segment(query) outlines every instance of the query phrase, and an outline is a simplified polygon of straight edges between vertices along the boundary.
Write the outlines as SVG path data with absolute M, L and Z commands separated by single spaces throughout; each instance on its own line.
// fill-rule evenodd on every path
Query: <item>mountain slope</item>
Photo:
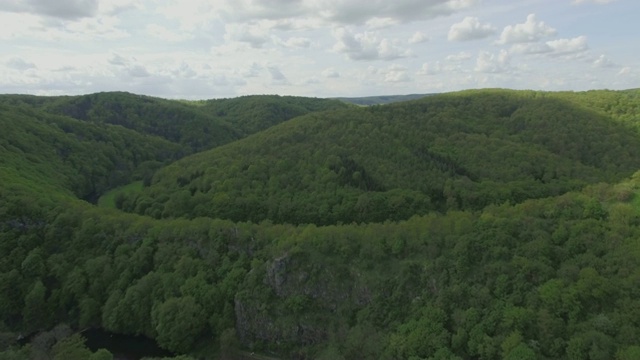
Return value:
M 344 102 L 358 105 L 363 106 L 380 105 L 419 99 L 424 97 L 434 95 L 432 94 L 411 94 L 407 95 L 387 95 L 379 96 L 357 97 L 342 97 L 334 98 Z
M 2 169 L 2 186 L 10 186 L 14 184 L 41 186 L 46 186 L 54 192 L 74 193 L 78 198 L 93 201 L 107 189 L 130 182 L 135 178 L 142 178 L 149 175 L 162 164 L 183 156 L 185 149 L 181 146 L 157 137 L 140 134 L 134 131 L 117 126 L 88 123 L 67 117 L 54 115 L 21 106 L 0 105 L 0 119 L 2 119 L 2 131 L 0 135 L 0 165 Z
M 486 91 L 435 96 L 416 101 L 378 107 L 339 110 L 303 116 L 232 144 L 183 159 L 157 172 L 152 185 L 137 197 L 123 202 L 123 209 L 157 217 L 218 217 L 241 221 L 245 220 L 325 224 L 340 222 L 398 220 L 435 210 L 479 209 L 489 204 L 558 195 L 594 182 L 614 180 L 629 175 L 640 166 L 640 138 L 629 126 L 597 112 L 556 97 L 533 92 Z
M 268 95 L 256 95 L 225 99 L 209 100 L 202 102 L 202 110 L 209 114 L 216 115 L 230 124 L 243 135 L 250 135 L 287 120 L 303 115 L 314 112 L 347 108 L 348 106 L 336 100 L 288 96 Z
M 80 96 L 42 97 L 22 95 L 0 95 L 0 103 L 37 107 L 45 111 L 95 123 L 117 125 L 145 134 L 163 137 L 172 142 L 188 146 L 193 153 L 222 145 L 288 120 L 294 117 L 316 111 L 347 107 L 343 103 L 333 100 L 298 97 L 262 96 L 248 96 L 239 98 L 189 102 L 170 100 L 121 92 L 108 92 Z
M 230 213 L 244 218 L 274 214 L 271 222 L 233 222 L 216 218 L 158 219 L 98 207 L 81 200 L 104 188 L 147 176 L 164 161 L 180 156 L 184 146 L 119 126 L 85 121 L 48 113 L 39 105 L 0 105 L 0 358 L 22 359 L 60 358 L 65 323 L 73 329 L 100 328 L 120 334 L 145 335 L 156 340 L 163 348 L 195 358 L 236 358 L 240 351 L 298 359 L 567 359 L 637 359 L 640 311 L 640 172 L 621 182 L 616 181 L 637 169 L 637 105 L 627 92 L 570 94 L 486 90 L 445 95 L 398 105 L 328 111 L 301 116 L 234 143 L 182 159 L 157 172 L 142 198 L 128 199 L 141 212 L 168 216 Z M 332 222 L 338 214 L 343 224 L 325 226 L 280 224 L 274 222 Z M 17 337 L 30 334 L 31 344 L 20 348 Z M 433 208 L 455 211 L 414 215 Z M 345 222 L 380 219 L 380 223 L 354 224 Z M 563 193 L 581 186 L 583 191 Z M 563 195 L 530 200 L 556 193 Z M 406 221 L 390 221 L 409 215 Z

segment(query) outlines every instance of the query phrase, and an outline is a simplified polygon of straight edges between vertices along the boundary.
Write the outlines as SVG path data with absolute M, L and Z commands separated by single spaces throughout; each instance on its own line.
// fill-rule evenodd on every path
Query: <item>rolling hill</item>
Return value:
M 217 217 L 239 221 L 333 224 L 340 222 L 376 222 L 406 219 L 416 214 L 457 209 L 480 209 L 490 204 L 553 196 L 596 182 L 618 180 L 631 174 L 640 166 L 640 140 L 630 130 L 629 123 L 617 122 L 595 111 L 553 96 L 495 90 L 478 93 L 464 93 L 429 97 L 421 100 L 373 108 L 356 108 L 310 114 L 281 124 L 242 140 L 180 160 L 157 173 L 150 187 L 137 198 L 124 200 L 123 209 L 157 217 Z
M 148 337 L 181 360 L 245 358 L 320 359 L 491 359 L 524 360 L 553 359 L 627 360 L 639 358 L 640 260 L 640 91 L 538 92 L 493 89 L 443 94 L 380 106 L 358 107 L 331 100 L 270 96 L 188 102 L 159 99 L 124 93 L 106 93 L 72 97 L 0 95 L 0 359 L 112 359 L 108 350 L 88 349 L 79 331 L 90 327 L 122 335 Z M 120 209 L 94 205 L 98 197 L 120 186 L 130 190 L 108 195 Z

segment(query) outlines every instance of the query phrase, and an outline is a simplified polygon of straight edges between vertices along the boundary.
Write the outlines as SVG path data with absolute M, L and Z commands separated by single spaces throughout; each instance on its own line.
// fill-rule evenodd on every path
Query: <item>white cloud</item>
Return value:
M 574 38 L 567 38 L 552 40 L 544 42 L 528 43 L 515 44 L 510 48 L 510 52 L 514 54 L 534 55 L 543 54 L 553 57 L 557 57 L 561 56 L 565 57 L 572 56 L 576 56 L 581 54 L 588 50 L 587 36 L 579 36 Z
M 559 39 L 545 42 L 552 50 L 551 55 L 556 56 L 565 56 L 583 52 L 588 49 L 587 39 L 586 35 L 573 38 L 569 39 Z
M 510 59 L 507 50 L 501 50 L 497 55 L 492 53 L 481 51 L 478 56 L 476 62 L 476 66 L 474 71 L 478 72 L 487 73 L 501 73 L 506 72 L 509 68 L 509 63 Z
M 214 1 L 206 0 L 190 0 L 187 7 L 183 1 L 171 0 L 169 4 L 163 7 L 162 12 L 171 17 L 179 20 L 183 27 L 197 27 L 213 19 L 221 19 L 226 22 L 247 23 L 259 20 L 270 20 L 276 22 L 283 20 L 290 21 L 302 21 L 315 26 L 330 24 L 337 25 L 366 25 L 372 28 L 386 27 L 399 23 L 428 20 L 441 16 L 446 16 L 471 7 L 476 4 L 479 0 L 397 0 L 393 1 L 383 0 L 218 0 Z
M 274 66 L 268 66 L 267 69 L 269 72 L 273 84 L 281 85 L 288 84 L 289 82 L 285 75 L 284 75 L 278 67 Z
M 536 20 L 535 14 L 529 14 L 525 23 L 521 23 L 513 26 L 510 25 L 505 27 L 502 32 L 498 44 L 507 44 L 520 43 L 535 42 L 543 38 L 556 34 L 556 30 L 543 22 Z
M 21 58 L 13 57 L 6 62 L 6 66 L 12 69 L 22 71 L 36 68 L 36 66 L 34 63 L 28 62 Z
M 169 71 L 174 78 L 178 78 L 187 79 L 196 77 L 199 74 L 186 62 L 182 62 L 179 66 Z
M 100 0 L 99 7 L 99 13 L 109 15 L 117 15 L 130 10 L 139 9 L 143 8 L 142 4 L 142 0 Z
M 614 2 L 616 0 L 574 0 L 573 3 L 576 4 L 590 3 L 599 4 L 606 4 Z
M 133 77 L 148 77 L 151 75 L 146 68 L 142 65 L 138 64 L 135 64 L 128 68 L 128 74 Z
M 230 41 L 236 41 L 249 44 L 253 48 L 259 48 L 269 41 L 268 31 L 252 25 L 231 23 L 225 25 L 226 32 L 224 36 L 225 40 Z
M 112 54 L 108 60 L 108 63 L 118 66 L 126 66 L 129 62 L 127 59 L 118 54 L 114 54 L 116 53 Z
M 408 69 L 404 66 L 397 64 L 393 64 L 386 70 L 385 74 L 384 81 L 393 83 L 398 82 L 407 82 L 411 80 L 408 74 Z
M 307 9 L 318 14 L 324 19 L 335 23 L 348 24 L 362 24 L 375 18 L 384 18 L 394 20 L 398 22 L 405 22 L 431 19 L 440 16 L 449 15 L 455 12 L 472 6 L 475 2 L 470 0 L 397 0 L 393 1 L 383 0 L 335 0 L 317 1 L 310 0 L 303 1 Z
M 603 54 L 593 61 L 592 66 L 598 68 L 610 68 L 617 67 L 617 66 L 613 61 Z
M 341 74 L 332 67 L 329 68 L 327 68 L 322 71 L 322 76 L 326 78 L 339 78 Z
M 429 38 L 423 33 L 419 31 L 416 31 L 409 40 L 408 42 L 411 44 L 415 44 L 422 43 L 429 41 Z
M 448 35 L 448 41 L 466 41 L 486 38 L 494 34 L 496 30 L 490 23 L 481 23 L 477 17 L 465 17 L 461 22 L 453 24 L 450 28 Z
M 254 62 L 253 62 L 247 70 L 242 71 L 242 75 L 245 77 L 249 78 L 258 77 L 260 73 L 263 69 L 263 67 Z
M 69 20 L 93 16 L 97 14 L 99 5 L 98 0 L 58 0 L 54 1 L 48 0 L 3 0 L 0 4 L 0 11 L 7 11 L 12 12 L 27 13 Z
M 301 37 L 291 37 L 285 41 L 279 40 L 279 43 L 284 46 L 290 48 L 307 48 L 311 45 L 311 41 L 309 38 Z
M 149 24 L 146 28 L 146 32 L 150 35 L 158 39 L 159 39 L 171 42 L 178 42 L 187 40 L 193 36 L 186 33 L 175 32 L 164 27 L 156 24 Z
M 632 68 L 630 67 L 623 67 L 618 73 L 617 75 L 620 76 L 627 76 L 631 74 L 632 72 Z
M 456 54 L 448 55 L 445 59 L 450 62 L 460 62 L 468 60 L 472 57 L 470 53 L 464 51 Z
M 354 60 L 392 60 L 412 56 L 411 51 L 399 47 L 397 42 L 384 38 L 379 40 L 375 33 L 369 32 L 354 34 L 344 28 L 338 28 L 333 31 L 334 37 L 339 41 L 334 45 L 333 50 L 337 52 L 346 54 L 349 59 Z
M 396 25 L 400 22 L 398 20 L 391 18 L 384 18 L 374 17 L 368 20 L 367 20 L 365 24 L 367 28 L 374 29 L 379 29 L 388 28 L 392 26 Z
M 517 54 L 525 54 L 529 55 L 538 54 L 543 54 L 551 52 L 553 50 L 545 43 L 541 43 L 521 43 L 512 45 L 510 49 L 511 52 Z
M 316 96 L 338 96 L 456 90 L 471 87 L 500 86 L 504 87 L 584 90 L 596 87 L 619 88 L 637 87 L 640 80 L 638 49 L 632 39 L 619 31 L 635 26 L 632 17 L 611 17 L 603 9 L 633 14 L 638 10 L 635 2 L 615 2 L 615 9 L 594 5 L 603 1 L 582 1 L 580 6 L 572 6 L 573 0 L 554 2 L 529 1 L 525 3 L 471 0 L 191 0 L 96 0 L 97 8 L 89 1 L 0 0 L 0 44 L 0 92 L 67 94 L 111 90 L 122 90 L 171 97 L 226 97 L 242 94 L 285 92 L 289 94 Z M 492 28 L 494 44 L 483 41 L 459 43 L 450 42 L 489 36 Z M 596 27 L 582 26 L 590 23 L 600 24 Z M 624 66 L 629 69 L 615 76 Z M 53 8 L 54 4 L 70 12 Z M 558 35 L 552 27 L 558 24 Z
M 438 74 L 442 72 L 442 67 L 439 61 L 436 61 L 436 62 L 432 64 L 426 63 L 423 64 L 421 68 L 417 73 L 419 75 L 433 75 Z
M 321 83 L 320 79 L 314 76 L 307 78 L 302 81 L 302 84 L 307 85 L 316 85 Z

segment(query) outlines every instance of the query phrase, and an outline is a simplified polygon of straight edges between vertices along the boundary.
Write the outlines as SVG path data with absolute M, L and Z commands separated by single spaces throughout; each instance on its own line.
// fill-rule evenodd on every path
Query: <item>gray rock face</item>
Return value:
M 260 343 L 297 346 L 309 345 L 325 340 L 331 323 L 326 320 L 335 317 L 335 313 L 344 309 L 355 311 L 372 301 L 372 293 L 364 284 L 357 271 L 344 264 L 338 265 L 321 263 L 311 260 L 307 254 L 298 253 L 294 255 L 286 254 L 276 258 L 266 264 L 263 279 L 264 288 L 245 291 L 238 294 L 235 299 L 236 328 L 240 339 L 245 346 L 251 347 Z M 260 295 L 259 299 L 249 294 Z

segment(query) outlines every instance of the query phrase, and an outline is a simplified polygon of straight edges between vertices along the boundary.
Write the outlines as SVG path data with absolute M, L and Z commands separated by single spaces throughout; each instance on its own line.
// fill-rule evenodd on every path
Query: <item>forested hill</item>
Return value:
M 126 184 L 134 180 L 149 177 L 161 166 L 185 155 L 186 150 L 184 146 L 170 142 L 162 138 L 146 135 L 118 126 L 90 123 L 68 117 L 55 115 L 35 109 L 0 104 L 0 116 L 2 127 L 0 138 L 0 177 L 4 188 L 19 187 L 46 188 L 48 193 L 70 193 L 81 199 L 94 201 L 109 189 Z
M 408 101 L 417 99 L 432 95 L 434 94 L 410 94 L 408 95 L 384 95 L 378 96 L 356 97 L 339 97 L 335 99 L 348 103 L 364 106 L 377 105 L 388 104 L 398 102 Z
M 217 217 L 239 221 L 263 221 L 325 224 L 409 219 L 414 214 L 460 209 L 480 209 L 488 205 L 559 195 L 591 183 L 620 180 L 640 168 L 640 140 L 633 128 L 635 121 L 614 120 L 601 112 L 554 94 L 494 90 L 434 96 L 417 101 L 367 108 L 353 108 L 300 117 L 240 141 L 183 159 L 163 169 L 155 175 L 152 185 L 136 198 L 121 199 L 121 209 L 157 217 Z
M 193 153 L 228 143 L 297 116 L 316 111 L 346 107 L 346 105 L 336 100 L 294 97 L 266 96 L 257 96 L 232 99 L 211 100 L 204 102 L 192 102 L 169 100 L 120 92 L 110 92 L 78 96 L 42 97 L 19 95 L 0 95 L 0 103 L 36 107 L 43 111 L 101 124 L 119 125 L 136 131 L 140 133 L 163 137 L 167 140 L 187 146 Z
M 211 359 L 281 359 L 626 360 L 640 359 L 640 131 L 640 90 L 568 93 L 497 90 L 474 90 L 385 105 L 358 107 L 333 100 L 270 96 L 190 102 L 165 100 L 123 93 L 107 93 L 73 97 L 0 96 L 0 359 L 114 359 L 109 350 L 86 347 L 81 330 L 95 327 L 119 334 L 150 337 L 180 360 Z M 122 209 L 94 205 L 95 199 L 115 187 L 135 185 L 143 190 L 119 193 L 114 202 Z

